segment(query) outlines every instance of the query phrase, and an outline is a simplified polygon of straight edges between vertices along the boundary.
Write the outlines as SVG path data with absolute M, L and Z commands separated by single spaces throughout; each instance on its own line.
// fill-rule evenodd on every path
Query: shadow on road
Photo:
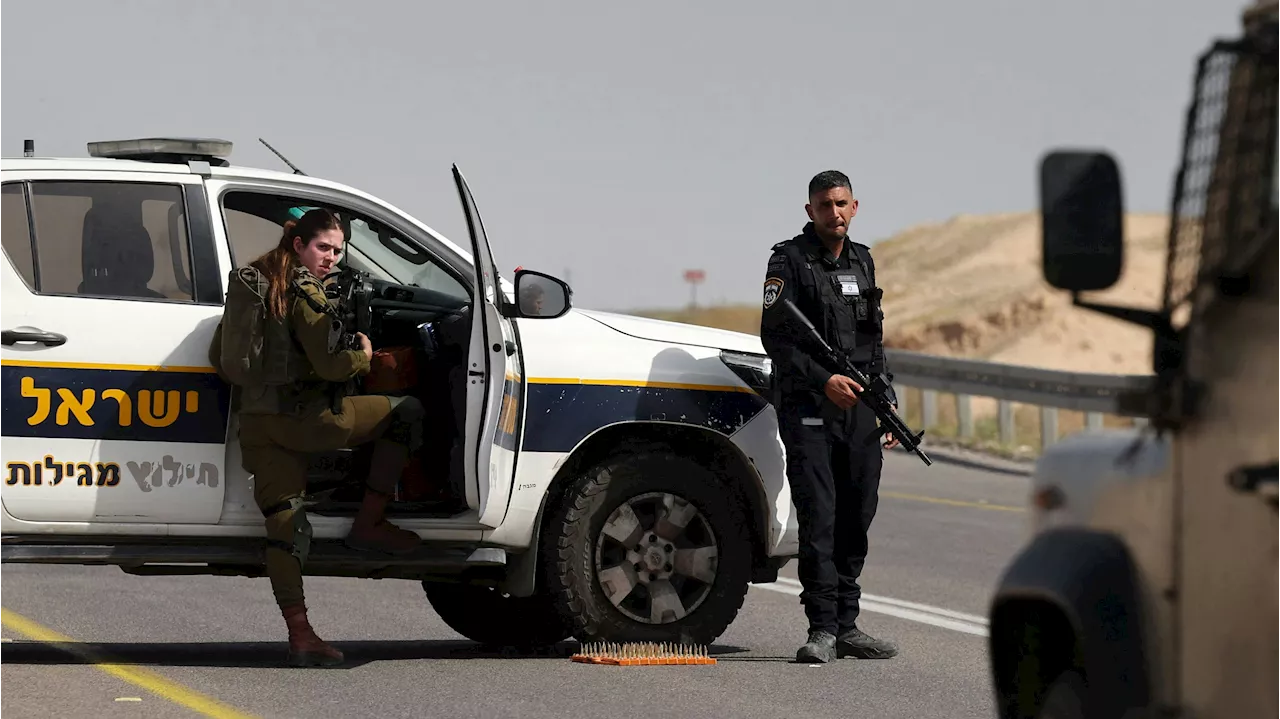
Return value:
M 717 657 L 717 661 L 726 663 L 755 662 L 787 664 L 806 666 L 825 666 L 821 664 L 807 661 L 798 661 L 794 653 L 789 655 L 775 656 L 758 655 Z M 837 666 L 858 661 L 866 662 L 870 660 L 858 660 L 850 658 L 842 658 L 830 663 Z
M 236 668 L 283 667 L 287 645 L 285 641 L 265 642 L 148 643 L 102 643 L 15 641 L 5 643 L 0 665 L 44 665 L 103 664 Z M 345 656 L 344 668 L 352 668 L 379 661 L 507 659 L 566 659 L 579 650 L 579 644 L 566 642 L 540 650 L 486 647 L 466 640 L 448 641 L 331 641 Z M 749 651 L 737 646 L 712 645 L 708 653 L 719 660 L 726 655 Z

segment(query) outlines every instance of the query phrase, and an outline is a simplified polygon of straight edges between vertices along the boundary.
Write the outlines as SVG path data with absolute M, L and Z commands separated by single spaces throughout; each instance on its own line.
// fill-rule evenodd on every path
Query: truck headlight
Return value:
M 772 369 L 772 361 L 768 356 L 724 350 L 720 354 L 720 360 L 752 389 L 763 396 L 768 396 L 770 390 Z

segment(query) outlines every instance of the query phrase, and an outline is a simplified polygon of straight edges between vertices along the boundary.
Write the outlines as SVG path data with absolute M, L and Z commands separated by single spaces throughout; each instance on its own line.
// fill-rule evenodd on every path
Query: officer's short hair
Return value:
M 828 170 L 819 173 L 812 178 L 809 183 L 808 190 L 809 196 L 835 188 L 842 187 L 849 189 L 851 196 L 853 193 L 849 178 L 842 172 L 835 170 Z

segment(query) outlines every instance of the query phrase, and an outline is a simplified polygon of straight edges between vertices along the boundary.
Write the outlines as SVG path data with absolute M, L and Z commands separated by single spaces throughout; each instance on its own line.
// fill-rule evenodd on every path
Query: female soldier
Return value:
M 357 332 L 360 350 L 342 348 L 342 326 L 320 283 L 343 252 L 344 234 L 336 216 L 326 209 L 312 209 L 295 222 L 287 221 L 279 245 L 245 267 L 231 273 L 227 305 L 209 354 L 220 374 L 236 386 L 243 468 L 253 474 L 255 500 L 264 515 L 267 535 L 266 570 L 288 629 L 290 665 L 341 664 L 344 655 L 318 638 L 307 620 L 301 571 L 309 549 L 311 528 L 303 509 L 308 454 L 375 442 L 363 503 L 345 540 L 351 548 L 399 553 L 411 551 L 422 541 L 417 535 L 386 522 L 382 513 L 411 454 L 421 443 L 422 404 L 414 398 L 379 395 L 344 396 L 348 381 L 368 372 L 372 354 L 370 339 Z M 341 392 L 340 410 L 334 413 L 334 392 Z

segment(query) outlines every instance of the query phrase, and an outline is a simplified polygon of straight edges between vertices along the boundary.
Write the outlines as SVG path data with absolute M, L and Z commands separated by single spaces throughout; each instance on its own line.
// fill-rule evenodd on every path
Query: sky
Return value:
M 289 171 L 257 138 L 263 137 L 305 172 L 350 185 L 385 199 L 466 248 L 470 242 L 449 167 L 458 163 L 476 197 L 498 265 L 508 277 L 517 265 L 559 276 L 573 284 L 575 305 L 601 309 L 677 308 L 691 301 L 684 270 L 703 269 L 698 304 L 759 302 L 770 247 L 802 230 L 808 180 L 820 170 L 840 169 L 850 176 L 860 205 L 850 236 L 869 245 L 907 227 L 966 214 L 1035 210 L 1037 161 L 1053 147 L 1105 149 L 1118 158 L 1130 212 L 1167 211 L 1196 57 L 1214 38 L 1235 36 L 1244 1 L 1160 0 L 832 2 L 516 2 L 146 1 L 4 0 L 0 16 L 0 151 L 21 157 L 23 139 L 34 139 L 39 156 L 85 156 L 90 141 L 155 136 L 214 136 L 234 142 L 232 163 Z

